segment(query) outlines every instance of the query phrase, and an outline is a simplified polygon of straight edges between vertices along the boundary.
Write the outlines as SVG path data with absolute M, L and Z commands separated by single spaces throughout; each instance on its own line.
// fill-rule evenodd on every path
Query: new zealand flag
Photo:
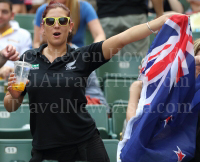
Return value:
M 175 15 L 168 19 L 165 23 L 152 44 L 142 66 L 142 72 L 140 78 L 143 82 L 143 86 L 135 117 L 131 118 L 127 125 L 124 138 L 118 145 L 118 154 L 117 156 L 118 162 L 187 162 L 193 158 L 195 152 L 196 132 L 198 113 L 193 113 L 193 110 L 196 109 L 195 105 L 198 105 L 198 99 L 195 100 L 197 103 L 193 104 L 192 103 L 195 93 L 195 66 L 193 45 L 192 38 L 192 33 L 189 18 L 184 15 Z

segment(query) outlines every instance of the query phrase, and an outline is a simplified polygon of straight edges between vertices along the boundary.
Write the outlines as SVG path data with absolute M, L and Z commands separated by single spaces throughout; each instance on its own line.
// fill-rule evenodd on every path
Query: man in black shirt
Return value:
M 99 17 L 102 26 L 106 35 L 106 38 L 109 38 L 124 31 L 133 26 L 134 26 L 147 22 L 148 7 L 148 0 L 97 0 L 97 6 L 98 8 L 97 13 Z M 148 50 L 149 44 L 149 38 L 145 38 L 141 40 L 130 44 L 125 46 L 121 51 L 120 54 L 123 55 L 127 55 L 125 54 L 136 56 L 140 56 L 144 57 L 146 54 Z M 157 16 L 158 17 L 162 15 L 163 13 L 163 0 L 152 0 Z

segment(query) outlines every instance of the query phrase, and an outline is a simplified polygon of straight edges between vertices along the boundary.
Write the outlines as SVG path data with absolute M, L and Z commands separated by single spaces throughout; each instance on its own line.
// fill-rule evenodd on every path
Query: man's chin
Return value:
M 1 24 L 0 22 L 0 29 L 2 29 L 6 27 L 6 24 Z

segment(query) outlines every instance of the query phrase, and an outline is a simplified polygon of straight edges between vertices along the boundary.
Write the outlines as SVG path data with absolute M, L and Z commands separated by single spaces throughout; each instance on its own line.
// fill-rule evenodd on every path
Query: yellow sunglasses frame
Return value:
M 65 26 L 69 24 L 70 18 L 71 17 L 45 17 L 47 18 L 43 18 L 44 23 L 48 26 L 54 26 L 56 21 L 57 21 L 60 26 Z M 68 19 L 68 23 L 65 25 L 61 25 L 59 21 L 59 18 L 67 18 Z M 46 24 L 46 19 L 48 18 L 54 18 L 54 20 L 55 20 L 53 25 L 50 25 Z

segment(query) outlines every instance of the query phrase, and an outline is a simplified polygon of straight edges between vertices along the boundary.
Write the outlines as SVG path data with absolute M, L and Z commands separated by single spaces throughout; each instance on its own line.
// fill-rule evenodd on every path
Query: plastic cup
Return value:
M 32 66 L 32 65 L 26 62 L 20 61 L 15 61 L 14 64 L 14 71 L 16 79 L 16 84 L 15 82 L 12 86 L 12 89 L 18 91 L 24 91 L 26 85 L 26 81 L 27 81 L 30 70 Z

